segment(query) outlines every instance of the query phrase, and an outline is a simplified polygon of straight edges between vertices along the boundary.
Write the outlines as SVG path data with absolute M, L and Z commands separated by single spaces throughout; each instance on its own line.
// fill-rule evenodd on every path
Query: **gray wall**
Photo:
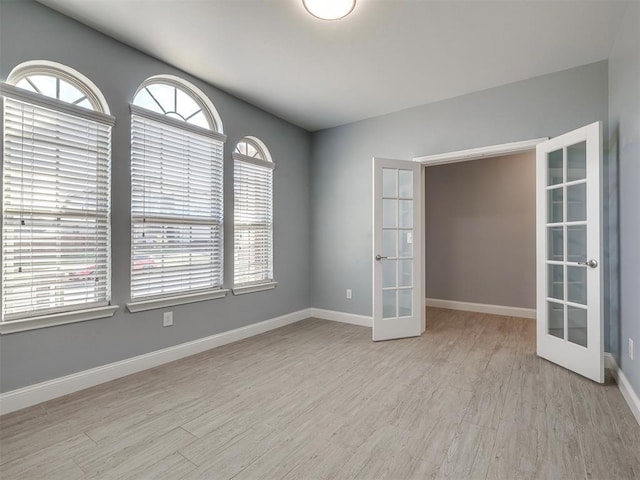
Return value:
M 609 82 L 610 162 L 608 170 L 612 207 L 619 207 L 619 216 L 616 208 L 611 208 L 611 236 L 615 234 L 619 224 L 619 241 L 611 241 L 612 272 L 618 263 L 620 267 L 619 291 L 617 295 L 617 282 L 612 282 L 611 299 L 611 351 L 636 392 L 640 394 L 640 4 L 633 2 L 628 8 L 609 59 Z M 631 360 L 628 355 L 628 338 L 635 340 L 635 360 Z
M 100 88 L 117 120 L 113 133 L 113 237 L 113 302 L 120 307 L 114 318 L 104 319 L 0 336 L 0 391 L 6 391 L 243 326 L 309 307 L 309 279 L 310 233 L 309 182 L 310 134 L 144 54 L 98 33 L 41 5 L 31 2 L 0 2 L 0 80 L 5 80 L 15 65 L 28 60 L 50 60 L 70 66 L 87 76 Z M 210 97 L 221 116 L 228 139 L 225 150 L 225 218 L 233 219 L 231 147 L 244 135 L 258 136 L 268 146 L 276 164 L 274 176 L 274 214 L 275 232 L 274 271 L 278 286 L 275 290 L 216 300 L 174 307 L 174 327 L 162 328 L 162 309 L 132 315 L 123 308 L 129 299 L 130 219 L 129 209 L 130 103 L 138 85 L 147 78 L 158 74 L 175 74 L 193 82 Z M 232 256 L 231 230 L 227 228 L 225 238 L 225 283 L 229 286 Z
M 427 297 L 431 298 L 536 309 L 536 231 L 535 150 L 523 153 L 426 168 L 426 233 Z
M 372 156 L 407 159 L 419 156 L 543 137 L 552 137 L 599 120 L 606 123 L 608 111 L 607 61 L 596 63 L 378 117 L 315 133 L 313 138 L 312 183 L 312 306 L 364 315 L 372 315 L 371 275 L 372 249 Z M 353 288 L 353 300 L 345 300 L 345 288 Z M 380 95 L 394 95 L 391 90 Z

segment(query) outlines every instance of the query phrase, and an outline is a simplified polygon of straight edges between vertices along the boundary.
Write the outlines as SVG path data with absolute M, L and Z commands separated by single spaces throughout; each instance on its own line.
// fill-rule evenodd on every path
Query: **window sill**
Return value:
M 218 289 L 218 290 L 199 293 L 171 296 L 145 300 L 133 301 L 126 304 L 127 308 L 131 313 L 135 313 L 155 309 L 165 308 L 171 306 L 199 302 L 225 297 L 228 291 L 227 289 Z
M 0 335 L 8 334 L 60 325 L 104 318 L 112 317 L 119 307 L 117 306 L 106 306 L 88 309 L 52 314 L 29 318 L 4 322 L 0 322 Z
M 278 282 L 268 282 L 259 284 L 243 286 L 234 287 L 232 290 L 234 295 L 240 295 L 273 289 L 277 286 Z

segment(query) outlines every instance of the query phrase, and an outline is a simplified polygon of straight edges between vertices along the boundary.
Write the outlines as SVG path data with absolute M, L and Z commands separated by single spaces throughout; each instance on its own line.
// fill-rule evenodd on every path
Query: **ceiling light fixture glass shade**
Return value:
M 325 20 L 335 20 L 343 18 L 353 11 L 357 0 L 303 0 L 303 5 L 310 14 L 318 18 Z

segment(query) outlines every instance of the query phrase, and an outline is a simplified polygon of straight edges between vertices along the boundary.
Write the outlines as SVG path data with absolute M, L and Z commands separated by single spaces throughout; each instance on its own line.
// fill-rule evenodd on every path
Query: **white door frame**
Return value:
M 422 164 L 423 180 L 424 191 L 422 193 L 422 202 L 425 202 L 426 182 L 426 167 L 492 158 L 530 151 L 535 154 L 536 146 L 541 143 L 549 139 L 546 137 L 529 140 L 499 144 L 483 147 L 450 152 L 438 154 L 415 157 L 412 160 Z M 422 272 L 424 281 L 423 284 L 424 303 L 427 307 L 426 288 L 426 235 L 422 236 L 422 255 L 423 261 Z M 426 227 L 425 220 L 425 215 L 423 214 L 420 227 L 424 233 Z M 423 330 L 426 329 L 426 315 Z M 426 205 L 423 204 L 423 213 L 425 212 Z
M 489 146 L 463 150 L 424 156 L 414 157 L 412 161 L 420 163 L 426 167 L 431 166 L 475 160 L 486 158 L 491 158 L 523 152 L 529 150 L 534 150 L 538 144 L 548 140 L 548 136 L 529 140 L 500 144 Z

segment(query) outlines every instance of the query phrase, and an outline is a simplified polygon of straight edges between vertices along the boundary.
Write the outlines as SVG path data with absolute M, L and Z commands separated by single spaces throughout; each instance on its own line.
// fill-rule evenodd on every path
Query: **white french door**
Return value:
M 423 245 L 422 236 L 423 197 L 421 165 L 417 162 L 374 158 L 373 163 L 373 200 L 374 204 L 373 235 L 373 341 L 420 336 L 423 331 L 425 310 L 424 305 Z
M 600 182 L 602 158 L 602 135 L 600 121 L 537 145 L 537 355 L 600 383 L 604 382 L 603 319 L 601 308 L 601 224 L 600 217 L 601 197 Z

